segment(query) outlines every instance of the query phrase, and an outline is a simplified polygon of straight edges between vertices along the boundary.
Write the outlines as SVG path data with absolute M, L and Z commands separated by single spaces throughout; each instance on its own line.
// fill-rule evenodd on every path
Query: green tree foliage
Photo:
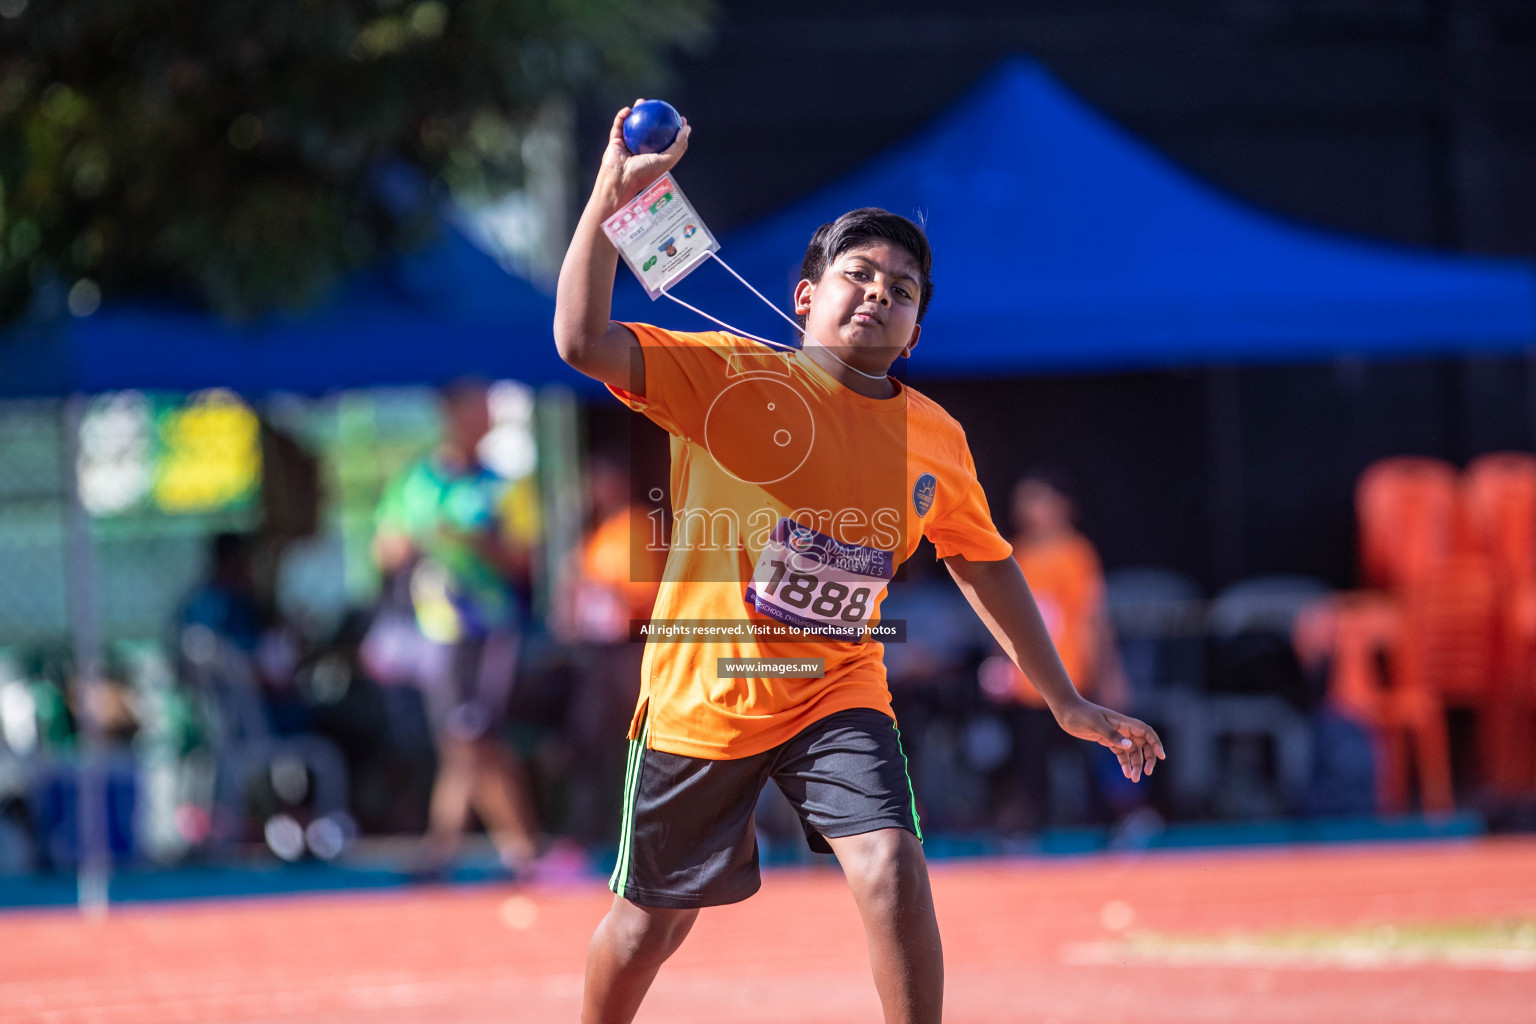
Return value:
M 44 282 L 74 289 L 72 304 L 89 306 L 101 292 L 175 291 L 236 318 L 313 300 L 342 275 L 409 241 L 421 218 L 381 198 L 380 170 L 404 161 L 435 182 L 488 195 L 519 182 L 524 127 L 551 94 L 643 88 L 660 80 L 668 50 L 703 38 L 709 0 L 0 0 L 0 321 L 18 317 Z

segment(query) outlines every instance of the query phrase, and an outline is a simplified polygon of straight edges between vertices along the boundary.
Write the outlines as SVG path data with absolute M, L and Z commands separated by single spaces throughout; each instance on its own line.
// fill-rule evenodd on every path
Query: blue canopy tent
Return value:
M 938 376 L 994 375 L 1034 370 L 1105 370 L 1312 359 L 1339 353 L 1397 355 L 1465 350 L 1521 350 L 1536 342 L 1536 269 L 1526 260 L 1473 258 L 1360 241 L 1293 224 L 1239 203 L 1186 173 L 1080 101 L 1031 59 L 1006 61 L 931 125 L 843 178 L 722 241 L 722 257 L 772 299 L 785 304 L 807 240 L 816 226 L 858 206 L 880 206 L 925 222 L 935 253 L 935 297 L 911 371 Z M 674 289 L 680 298 L 745 330 L 789 341 L 793 332 L 717 266 L 707 264 Z M 618 315 L 686 329 L 709 329 L 711 325 L 663 298 L 652 305 L 628 279 L 619 288 Z M 678 173 L 687 188 L 687 160 Z
M 445 223 L 442 237 L 423 251 L 393 261 L 344 285 L 329 302 L 310 312 L 271 315 L 237 326 L 188 308 L 144 302 L 106 306 L 93 316 L 56 325 L 21 328 L 0 339 L 0 396 L 89 393 L 130 388 L 188 390 L 222 385 L 253 396 L 277 390 L 310 393 L 362 386 L 435 383 L 470 374 L 539 383 L 558 381 L 575 384 L 582 379 L 559 360 L 552 341 L 553 300 L 504 270 L 457 229 Z

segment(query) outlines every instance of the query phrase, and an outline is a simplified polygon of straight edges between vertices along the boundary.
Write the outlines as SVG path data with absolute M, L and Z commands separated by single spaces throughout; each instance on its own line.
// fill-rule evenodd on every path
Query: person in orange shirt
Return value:
M 1084 700 L 1072 687 L 1008 544 L 993 526 L 961 426 L 938 405 L 887 375 L 893 362 L 913 351 L 932 291 L 930 246 L 916 224 L 880 209 L 857 209 L 815 230 L 793 299 L 807 337 L 802 349 L 785 351 L 722 332 L 687 334 L 609 320 L 617 253 L 604 235 L 605 223 L 679 161 L 688 144 L 689 126 L 661 154 L 631 155 L 622 141 L 626 107 L 616 114 L 594 189 L 560 269 L 554 334 L 560 356 L 670 433 L 673 519 L 667 563 L 651 622 L 634 719 L 618 861 L 610 885 L 616 896 L 589 947 L 582 1015 L 584 1024 L 631 1021 L 661 965 L 682 942 L 702 907 L 744 900 L 760 886 L 751 813 L 770 777 L 798 811 L 809 844 L 838 856 L 865 924 L 874 975 L 887 1022 L 938 1022 L 942 1012 L 943 964 L 916 811 L 885 681 L 881 639 L 899 639 L 899 624 L 883 622 L 878 608 L 898 566 L 926 536 L 992 634 L 1043 694 L 1063 730 L 1114 749 L 1128 778 L 1139 779 L 1164 752 L 1146 724 Z
M 1098 702 L 1122 706 L 1128 697 L 1105 611 L 1102 565 L 1095 547 L 1075 527 L 1075 509 L 1069 486 L 1052 470 L 1034 470 L 1016 482 L 1011 495 L 1011 520 L 1016 531 L 1012 548 L 1063 665 L 1079 693 Z M 1051 816 L 1047 768 L 1051 757 L 1062 748 L 1047 701 L 1010 659 L 996 656 L 981 667 L 983 692 L 1003 709 L 1013 741 L 1008 760 L 994 778 L 993 803 L 997 826 L 1003 830 L 1034 829 L 1047 824 Z
M 552 625 L 559 639 L 572 647 L 577 677 L 567 712 L 565 733 L 573 745 L 574 759 L 569 832 L 581 842 L 614 841 L 625 770 L 623 751 L 612 740 L 623 732 L 638 696 L 643 646 L 630 640 L 631 622 L 650 619 L 665 560 L 665 552 L 647 548 L 653 527 L 643 508 L 630 500 L 628 475 L 623 465 L 605 454 L 591 458 L 587 471 L 588 530 L 559 579 Z

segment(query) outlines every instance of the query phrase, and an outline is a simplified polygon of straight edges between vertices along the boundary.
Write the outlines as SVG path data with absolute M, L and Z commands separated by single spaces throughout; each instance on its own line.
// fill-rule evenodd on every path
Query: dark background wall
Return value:
M 953 382 L 917 382 L 920 388 L 950 409 L 966 426 L 998 525 L 1005 525 L 1007 491 L 1016 474 L 1039 463 L 1068 472 L 1079 498 L 1083 529 L 1099 546 L 1108 567 L 1153 563 L 1187 571 L 1213 590 L 1244 576 L 1274 572 L 1309 572 L 1342 587 L 1356 583 L 1352 486 L 1361 468 L 1388 454 L 1430 454 L 1463 464 L 1479 452 L 1531 447 L 1527 367 L 1520 359 L 1383 363 L 1345 361 L 1319 366 L 1220 368 L 1185 372 Z
M 690 196 L 718 232 L 729 232 L 851 169 L 936 116 L 1003 55 L 1031 53 L 1087 101 L 1189 170 L 1253 205 L 1329 230 L 1475 253 L 1536 255 L 1536 2 L 1505 0 L 1212 0 L 922 3 L 896 0 L 865 10 L 799 0 L 766 4 L 728 0 L 711 46 L 680 61 L 668 96 L 696 126 L 683 177 Z M 1534 444 L 1533 370 L 1527 360 L 1474 356 L 1384 363 L 1342 358 L 1330 364 L 956 382 L 924 381 L 919 358 L 912 379 L 965 422 L 1000 522 L 1008 483 L 1028 465 L 1046 463 L 1066 469 L 1077 480 L 1085 526 L 1111 564 L 1156 563 L 1185 569 L 1213 588 L 1254 572 L 1313 572 L 1344 586 L 1354 580 L 1352 484 L 1361 467 L 1384 455 L 1420 452 L 1463 463 L 1479 452 Z M 581 116 L 582 165 L 590 175 L 611 109 L 596 103 Z

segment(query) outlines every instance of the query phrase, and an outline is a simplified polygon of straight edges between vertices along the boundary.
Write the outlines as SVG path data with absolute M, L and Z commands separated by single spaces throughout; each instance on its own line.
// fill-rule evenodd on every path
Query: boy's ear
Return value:
M 899 354 L 899 358 L 904 358 L 909 357 L 912 351 L 916 348 L 919 341 L 921 330 L 921 324 L 914 324 L 910 338 Z
M 794 311 L 801 316 L 809 313 L 812 294 L 816 285 L 808 279 L 801 279 L 793 292 L 794 304 Z

